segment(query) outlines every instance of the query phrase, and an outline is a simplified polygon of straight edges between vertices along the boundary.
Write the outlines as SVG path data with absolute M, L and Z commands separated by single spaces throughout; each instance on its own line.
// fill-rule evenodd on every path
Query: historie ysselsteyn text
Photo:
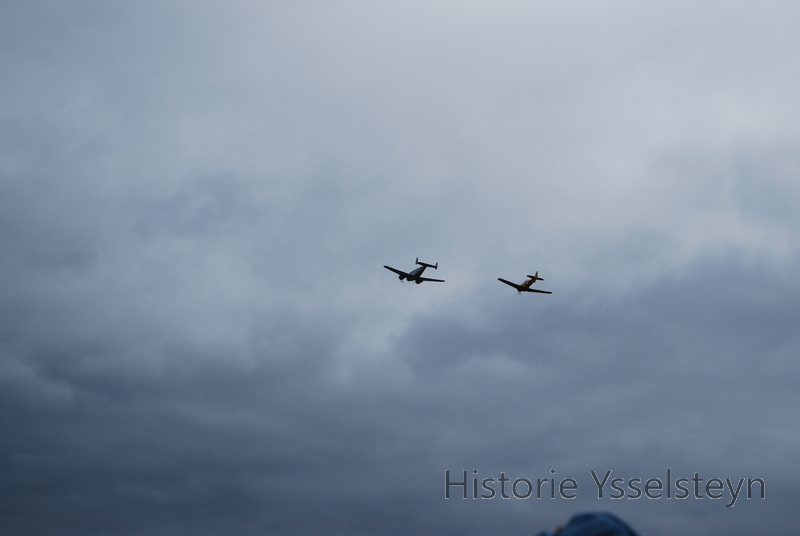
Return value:
M 651 499 L 725 499 L 726 507 L 732 507 L 738 499 L 765 498 L 766 486 L 764 478 L 703 478 L 697 471 L 690 476 L 680 476 L 676 478 L 668 467 L 664 477 L 652 477 L 644 479 L 639 477 L 623 477 L 612 474 L 612 470 L 598 472 L 590 470 L 592 492 L 597 494 L 597 499 L 637 499 L 644 497 Z M 469 478 L 467 470 L 456 472 L 445 471 L 445 498 L 480 499 L 492 499 L 498 497 L 505 499 L 557 499 L 575 499 L 580 491 L 577 479 L 569 477 L 557 479 L 553 468 L 548 478 L 507 478 L 505 472 L 500 472 L 499 476 L 488 477 L 478 476 L 478 469 L 473 469 Z

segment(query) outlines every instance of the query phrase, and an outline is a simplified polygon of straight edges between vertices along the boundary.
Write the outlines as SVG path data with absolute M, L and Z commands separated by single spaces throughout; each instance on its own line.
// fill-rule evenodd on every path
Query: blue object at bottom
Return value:
M 536 536 L 639 536 L 638 533 L 623 521 L 613 514 L 604 512 L 602 513 L 585 513 L 577 514 L 571 518 L 568 524 L 556 532 L 542 531 Z

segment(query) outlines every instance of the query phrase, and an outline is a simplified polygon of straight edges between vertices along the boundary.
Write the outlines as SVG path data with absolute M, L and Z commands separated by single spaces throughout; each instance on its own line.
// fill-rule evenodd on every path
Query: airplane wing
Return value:
M 552 294 L 552 292 L 550 291 L 545 291 L 536 289 L 528 288 L 526 289 L 524 289 L 524 291 L 529 292 L 541 293 L 548 294 Z
M 397 274 L 403 276 L 407 278 L 409 275 L 409 274 L 397 269 L 393 268 L 389 266 L 384 265 L 384 269 L 385 268 L 396 273 Z
M 498 280 L 508 285 L 513 287 L 519 291 L 523 291 L 527 289 L 525 289 L 519 285 L 506 280 L 501 278 L 498 278 Z
M 444 280 L 429 278 L 421 277 L 417 279 L 420 279 L 421 281 L 436 282 L 444 282 Z

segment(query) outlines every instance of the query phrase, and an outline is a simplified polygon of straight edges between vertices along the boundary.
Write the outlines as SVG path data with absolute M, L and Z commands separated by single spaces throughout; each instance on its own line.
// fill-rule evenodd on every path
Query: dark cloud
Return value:
M 781 494 L 796 494 L 796 484 L 781 473 L 792 457 L 792 445 L 774 441 L 793 430 L 793 417 L 782 408 L 794 395 L 792 376 L 799 373 L 789 360 L 800 342 L 790 328 L 798 316 L 796 294 L 783 285 L 754 283 L 749 292 L 762 297 L 745 299 L 719 273 L 753 281 L 756 274 L 739 266 L 711 264 L 612 303 L 595 303 L 582 308 L 522 299 L 510 307 L 498 305 L 492 329 L 472 325 L 460 315 L 419 317 L 392 346 L 387 365 L 407 371 L 393 378 L 372 375 L 364 363 L 346 385 L 332 380 L 337 340 L 348 325 L 294 313 L 261 319 L 245 343 L 200 347 L 184 339 L 158 344 L 158 333 L 143 333 L 137 341 L 111 339 L 69 348 L 35 344 L 24 353 L 5 354 L 3 394 L 4 456 L 4 500 L 11 526 L 44 533 L 69 525 L 78 532 L 213 531 L 225 526 L 244 533 L 264 531 L 352 530 L 383 533 L 397 530 L 446 531 L 453 526 L 478 533 L 488 525 L 514 531 L 559 512 L 567 516 L 571 504 L 535 507 L 527 514 L 482 504 L 465 511 L 442 501 L 444 470 L 547 476 L 551 467 L 563 476 L 576 475 L 588 493 L 590 470 L 661 477 L 667 467 L 719 477 L 765 477 L 781 506 Z M 633 520 L 653 523 L 670 513 L 620 505 Z M 697 512 L 714 520 L 717 502 Z M 778 512 L 770 501 L 760 508 L 773 514 Z M 778 514 L 775 529 L 789 530 Z

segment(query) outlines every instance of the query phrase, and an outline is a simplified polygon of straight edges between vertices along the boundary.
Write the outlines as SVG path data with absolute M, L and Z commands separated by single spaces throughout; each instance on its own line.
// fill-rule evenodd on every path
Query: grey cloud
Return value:
M 505 3 L 501 5 L 317 3 L 250 6 L 75 3 L 61 6 L 11 2 L 2 6 L 0 170 L 0 509 L 8 534 L 344 533 L 349 534 L 528 532 L 552 528 L 579 510 L 612 509 L 645 534 L 742 534 L 791 531 L 798 486 L 790 473 L 797 439 L 797 259 L 792 116 L 796 10 L 788 4 L 610 7 Z M 662 477 L 667 466 L 684 476 L 765 477 L 769 499 L 744 501 L 727 510 L 720 500 L 598 502 L 593 496 L 590 469 L 630 477 Z M 444 500 L 444 471 L 493 475 L 577 477 L 582 492 L 577 500 Z M 409 268 L 416 257 L 439 264 L 444 284 L 402 285 L 383 265 Z M 519 296 L 495 278 L 520 278 L 539 269 L 552 296 Z

